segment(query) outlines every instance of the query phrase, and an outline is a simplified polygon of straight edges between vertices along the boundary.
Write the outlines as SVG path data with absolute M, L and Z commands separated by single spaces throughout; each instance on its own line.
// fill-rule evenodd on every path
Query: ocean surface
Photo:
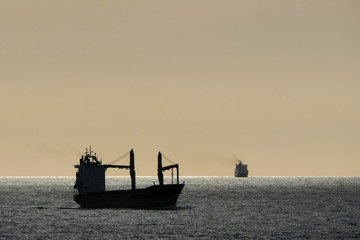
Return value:
M 72 200 L 74 177 L 0 177 L 0 239 L 360 239 L 360 177 L 252 177 L 246 178 L 224 177 L 181 177 L 186 184 L 178 200 L 177 208 L 169 210 L 102 209 L 82 209 Z M 107 189 L 130 189 L 130 177 L 107 177 Z M 152 177 L 137 177 L 137 188 L 151 186 L 156 179 Z M 170 182 L 168 177 L 165 182 Z

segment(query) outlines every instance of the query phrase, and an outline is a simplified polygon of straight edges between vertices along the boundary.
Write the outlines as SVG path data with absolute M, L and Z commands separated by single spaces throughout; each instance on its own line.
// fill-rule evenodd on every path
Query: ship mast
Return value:
M 163 171 L 170 170 L 170 168 L 173 172 L 173 168 L 176 168 L 177 170 L 177 184 L 179 184 L 179 166 L 178 164 L 174 164 L 163 167 L 162 166 L 162 156 L 161 152 L 159 152 L 158 157 L 158 174 L 159 184 L 162 185 L 163 185 L 164 180 L 163 179 Z
M 136 189 L 135 174 L 135 168 L 134 157 L 134 153 L 133 149 L 131 149 L 130 154 L 130 161 L 129 165 L 116 165 L 108 164 L 102 165 L 106 168 L 104 169 L 111 168 L 128 169 L 130 170 L 131 182 L 131 186 L 132 190 L 134 190 Z
M 135 181 L 135 170 L 134 155 L 133 149 L 131 149 L 130 154 L 130 170 L 131 182 L 132 190 L 135 190 L 136 186 Z

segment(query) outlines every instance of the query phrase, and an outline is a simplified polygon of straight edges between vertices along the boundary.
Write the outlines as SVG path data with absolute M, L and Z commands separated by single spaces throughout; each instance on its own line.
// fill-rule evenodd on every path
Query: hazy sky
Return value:
M 107 164 L 133 148 L 137 175 L 156 175 L 157 154 L 159 150 L 174 161 L 180 162 L 180 175 L 233 175 L 236 158 L 249 164 L 250 176 L 293 176 L 331 175 L 360 176 L 360 1 L 287 1 L 210 1 L 131 1 L 1 0 L 0 5 L 0 175 L 75 175 L 73 165 L 77 163 L 80 156 L 90 144 Z M 126 171 L 110 170 L 113 175 L 129 175 Z

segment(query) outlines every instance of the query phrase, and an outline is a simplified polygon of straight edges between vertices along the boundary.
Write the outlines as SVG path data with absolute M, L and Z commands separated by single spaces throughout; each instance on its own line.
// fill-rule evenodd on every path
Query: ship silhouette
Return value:
M 243 164 L 241 160 L 236 164 L 236 166 L 234 176 L 237 177 L 248 177 L 248 171 L 247 166 L 248 166 L 247 164 Z
M 72 197 L 81 207 L 88 208 L 129 208 L 152 209 L 171 207 L 175 207 L 178 198 L 184 186 L 184 183 L 180 184 L 179 181 L 179 164 L 174 164 L 163 167 L 162 164 L 162 155 L 159 151 L 158 158 L 158 175 L 159 183 L 160 184 L 141 189 L 136 189 L 135 176 L 135 169 L 134 152 L 131 148 L 130 155 L 130 160 L 129 165 L 122 165 L 102 164 L 102 162 L 97 159 L 96 153 L 93 154 L 90 146 L 90 152 L 86 150 L 85 154 L 81 156 L 79 164 L 74 167 L 78 169 L 76 176 L 76 181 L 74 187 L 79 192 Z M 119 190 L 105 191 L 105 171 L 109 168 L 127 169 L 130 171 L 131 183 L 131 189 L 127 190 Z M 172 184 L 164 184 L 163 172 L 170 169 L 172 173 Z M 173 183 L 173 170 L 175 167 L 177 171 L 177 175 L 176 184 Z

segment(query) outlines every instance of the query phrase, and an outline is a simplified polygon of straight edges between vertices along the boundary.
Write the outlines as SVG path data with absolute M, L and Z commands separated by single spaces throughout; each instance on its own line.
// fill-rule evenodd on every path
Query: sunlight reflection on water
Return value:
M 313 238 L 360 238 L 360 219 L 358 213 L 360 209 L 360 177 L 253 177 L 245 178 L 223 177 L 181 177 L 186 184 L 179 198 L 176 210 L 165 211 L 122 209 L 82 209 L 72 200 L 74 177 L 0 177 L 0 222 L 0 239 L 26 238 L 43 239 L 85 238 L 96 239 L 131 239 L 135 238 L 198 239 L 221 238 L 225 239 L 284 238 Z M 126 189 L 130 187 L 130 179 L 125 177 L 108 177 L 107 182 L 107 189 Z M 155 177 L 137 177 L 137 187 L 145 187 L 153 184 Z M 171 181 L 168 177 L 166 181 Z

